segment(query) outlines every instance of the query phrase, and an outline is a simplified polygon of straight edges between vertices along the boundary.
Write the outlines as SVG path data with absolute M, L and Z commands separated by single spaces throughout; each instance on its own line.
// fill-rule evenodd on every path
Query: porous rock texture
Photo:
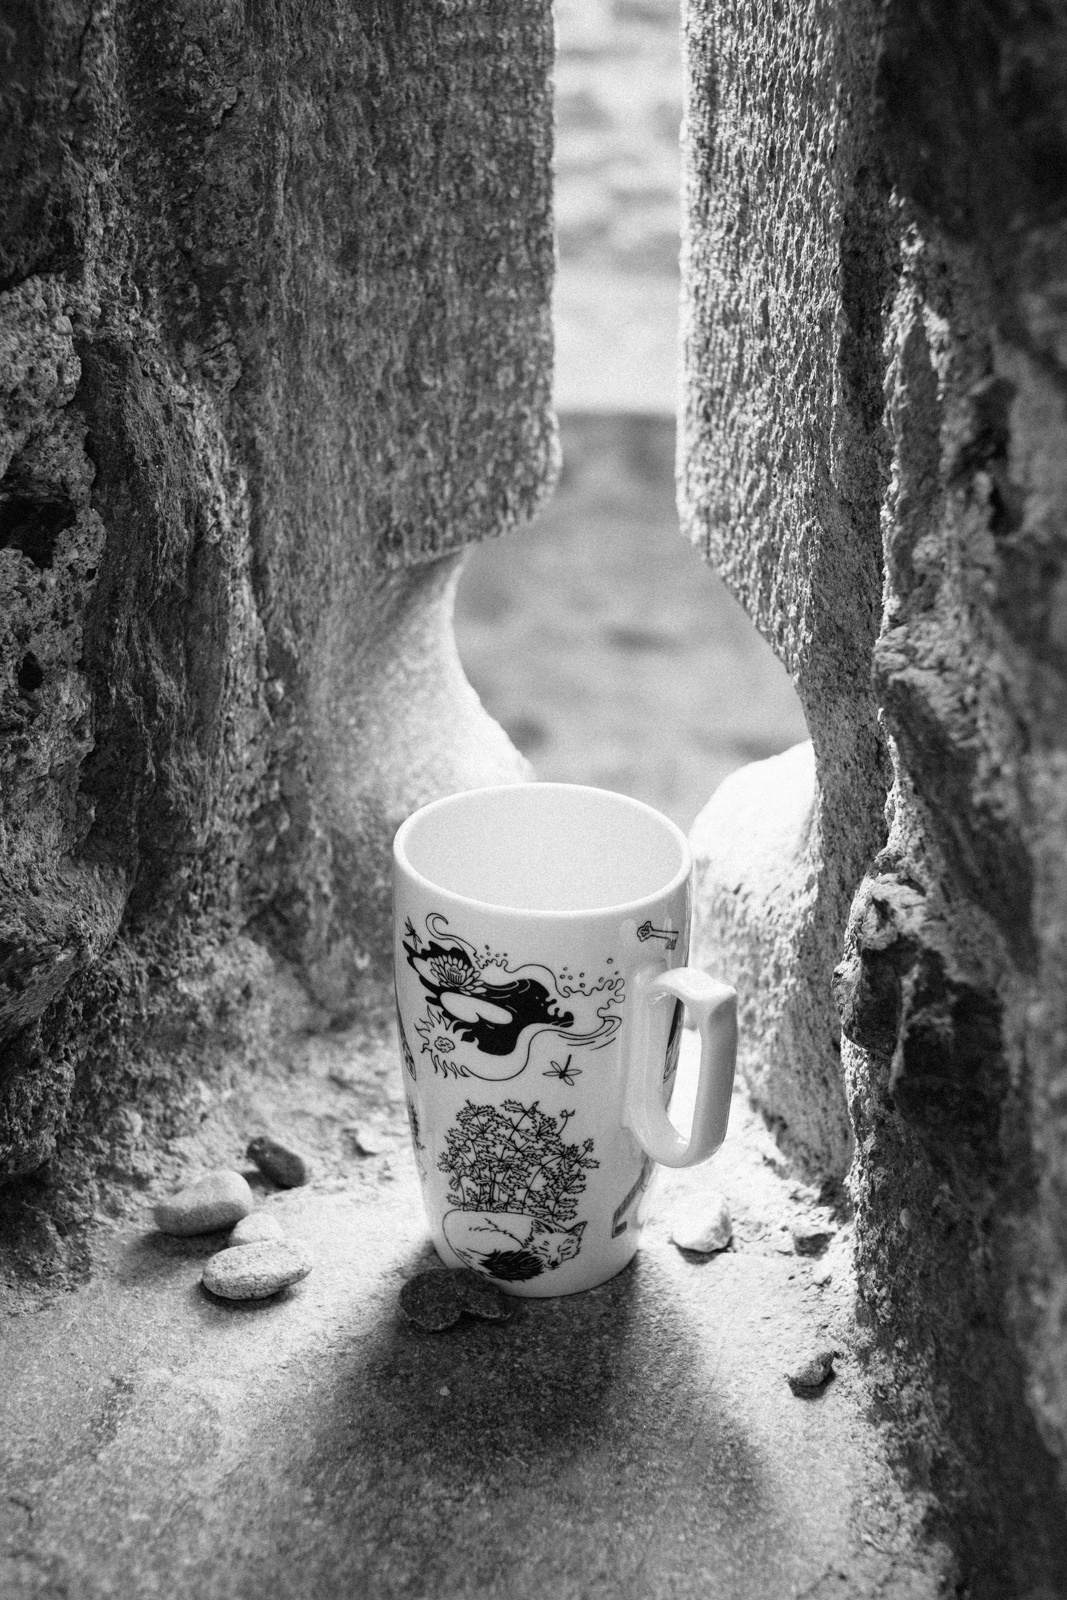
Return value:
M 814 916 L 819 858 L 814 830 L 815 783 L 813 746 L 808 741 L 765 760 L 746 765 L 725 778 L 696 820 L 689 836 L 695 860 L 693 912 L 693 959 L 708 971 L 725 977 L 739 992 L 738 1068 L 751 1098 L 791 1154 L 816 1175 L 840 1180 L 848 1170 L 853 1144 L 841 1083 L 839 1053 L 826 1042 L 837 1038 L 833 1019 L 828 1019 L 826 997 L 809 980 L 821 957 Z
M 193 1081 L 234 1074 L 271 1046 L 271 1003 L 295 973 L 326 1022 L 369 1011 L 386 977 L 389 840 L 412 806 L 462 785 L 512 780 L 526 769 L 464 681 L 449 630 L 458 551 L 531 515 L 554 472 L 549 314 L 550 15 L 543 0 L 498 7 L 476 0 L 403 8 L 387 0 L 244 6 L 189 0 L 62 0 L 9 8 L 0 27 L 0 763 L 0 1176 L 34 1175 L 8 1191 L 8 1243 L 59 1271 L 77 1266 L 77 1231 L 110 1164 L 149 1175 L 152 1136 L 175 1129 Z
M 780 1055 L 756 1088 L 763 1108 L 807 1166 L 838 1172 L 844 1099 L 853 1126 L 859 1316 L 868 1328 L 872 1374 L 904 1468 L 939 1500 L 973 1596 L 1067 1594 L 1067 1504 L 1067 983 L 1067 418 L 1067 12 L 1028 0 L 777 6 L 749 0 L 690 0 L 688 18 L 686 409 L 679 454 L 683 518 L 795 675 L 813 742 L 812 885 L 792 893 L 793 932 L 765 929 L 765 944 L 805 949 L 787 1001 L 796 1053 Z

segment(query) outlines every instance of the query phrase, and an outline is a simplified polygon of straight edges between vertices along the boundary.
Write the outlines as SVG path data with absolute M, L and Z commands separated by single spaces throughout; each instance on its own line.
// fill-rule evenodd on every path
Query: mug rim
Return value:
M 591 785 L 536 781 L 484 786 L 455 791 L 417 808 L 399 826 L 393 840 L 393 858 L 398 871 L 435 896 L 445 895 L 456 902 L 483 912 L 546 922 L 638 913 L 673 894 L 687 883 L 693 870 L 692 853 L 686 836 L 678 825 L 657 808 L 624 793 Z M 636 899 L 582 909 L 549 910 L 524 908 L 480 899 L 451 890 L 427 877 L 411 864 L 405 853 L 406 836 L 418 821 L 429 813 L 451 806 L 467 798 L 491 793 L 498 794 L 530 789 L 581 792 L 605 797 L 614 802 L 620 802 L 656 820 L 673 836 L 681 848 L 682 864 L 668 881 L 651 893 Z

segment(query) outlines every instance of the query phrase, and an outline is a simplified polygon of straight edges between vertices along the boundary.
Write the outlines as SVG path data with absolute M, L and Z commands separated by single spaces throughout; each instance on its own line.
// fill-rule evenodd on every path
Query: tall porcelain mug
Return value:
M 474 1268 L 512 1294 L 541 1297 L 568 1294 L 598 1285 L 623 1269 L 637 1249 L 642 1201 L 657 1162 L 680 1168 L 705 1160 L 719 1147 L 727 1129 L 736 1051 L 736 993 L 725 984 L 687 966 L 691 860 L 684 834 L 660 812 L 619 794 L 583 786 L 533 783 L 458 793 L 420 809 L 401 826 L 395 840 L 395 973 L 403 1072 L 416 1161 L 436 1251 L 448 1266 Z M 684 1004 L 702 1036 L 702 1056 L 692 1129 L 686 1139 L 666 1114 L 678 1058 Z

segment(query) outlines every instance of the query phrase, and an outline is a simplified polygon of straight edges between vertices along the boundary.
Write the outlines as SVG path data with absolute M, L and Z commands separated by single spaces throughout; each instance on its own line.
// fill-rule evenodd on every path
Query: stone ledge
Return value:
M 128 1218 L 98 1236 L 92 1282 L 7 1323 L 0 1414 L 6 1596 L 19 1600 L 65 1590 L 87 1600 L 167 1594 L 169 1600 L 234 1600 L 259 1593 L 299 1600 L 433 1596 L 438 1600 L 552 1600 L 639 1593 L 643 1600 L 762 1600 L 790 1594 L 935 1600 L 941 1556 L 916 1542 L 918 1511 L 892 1483 L 852 1343 L 847 1236 L 818 1261 L 791 1253 L 790 1231 L 813 1212 L 814 1198 L 778 1175 L 771 1143 L 738 1095 L 731 1134 L 716 1161 L 691 1173 L 665 1173 L 637 1263 L 601 1289 L 559 1300 L 520 1302 L 509 1325 L 463 1321 L 445 1335 L 422 1334 L 398 1316 L 397 1291 L 412 1272 L 433 1264 L 407 1142 L 395 1050 L 337 1036 L 304 1039 L 298 1072 L 281 1073 L 255 1103 L 238 1095 L 216 1102 L 182 1153 L 190 1168 L 239 1150 L 250 1117 L 290 1117 L 305 1144 L 317 1133 L 321 1165 L 311 1185 L 262 1199 L 316 1265 L 303 1285 L 257 1307 L 210 1302 L 197 1280 L 218 1239 L 168 1240 Z M 666 1210 L 683 1194 L 698 1199 L 711 1185 L 725 1192 L 735 1221 L 732 1249 L 704 1259 L 685 1256 L 667 1241 Z M 794 1398 L 783 1375 L 812 1341 L 841 1349 L 838 1375 L 816 1400 Z M 358 1159 L 337 1135 L 349 1116 L 371 1117 L 394 1138 L 392 1153 Z M 691 1075 L 695 1035 L 686 1035 L 681 1076 Z
M 811 993 L 811 965 L 806 946 L 816 912 L 817 885 L 815 760 L 811 743 L 807 741 L 769 759 L 744 766 L 726 778 L 697 819 L 690 835 L 695 861 L 693 958 L 696 964 L 736 985 L 740 1000 L 739 1070 L 752 1098 L 788 1151 L 813 1170 L 843 1178 L 852 1148 L 835 1034 L 827 1024 L 830 1008 Z

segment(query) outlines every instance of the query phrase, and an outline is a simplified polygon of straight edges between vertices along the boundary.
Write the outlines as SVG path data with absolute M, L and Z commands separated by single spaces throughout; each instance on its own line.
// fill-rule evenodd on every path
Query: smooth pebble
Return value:
M 381 1154 L 391 1148 L 393 1142 L 389 1136 L 376 1129 L 360 1125 L 354 1127 L 350 1130 L 357 1149 L 360 1154 L 371 1157 Z
M 241 1247 L 272 1240 L 279 1240 L 283 1238 L 283 1231 L 276 1217 L 268 1211 L 260 1210 L 253 1212 L 239 1221 L 226 1242 L 226 1248 Z
M 153 1215 L 156 1226 L 161 1232 L 177 1236 L 192 1236 L 211 1232 L 231 1226 L 249 1214 L 254 1208 L 255 1198 L 246 1180 L 238 1173 L 231 1170 L 217 1170 L 208 1173 L 192 1184 L 153 1206 Z
M 280 1240 L 265 1240 L 234 1249 L 225 1249 L 210 1258 L 202 1273 L 203 1287 L 215 1295 L 230 1300 L 264 1299 L 305 1278 L 311 1270 L 311 1265 L 304 1254 L 290 1243 Z
M 805 1397 L 811 1397 L 821 1392 L 828 1382 L 833 1372 L 833 1363 L 838 1352 L 831 1348 L 824 1348 L 815 1352 L 805 1361 L 785 1377 L 794 1395 Z
M 294 1148 L 267 1135 L 261 1135 L 252 1139 L 247 1148 L 247 1155 L 263 1175 L 280 1187 L 293 1188 L 306 1184 L 309 1177 L 309 1167 L 306 1158 Z
M 688 1201 L 674 1212 L 670 1227 L 670 1238 L 680 1249 L 703 1254 L 716 1253 L 727 1248 L 732 1238 L 732 1223 L 725 1197 L 718 1193 L 712 1193 Z

